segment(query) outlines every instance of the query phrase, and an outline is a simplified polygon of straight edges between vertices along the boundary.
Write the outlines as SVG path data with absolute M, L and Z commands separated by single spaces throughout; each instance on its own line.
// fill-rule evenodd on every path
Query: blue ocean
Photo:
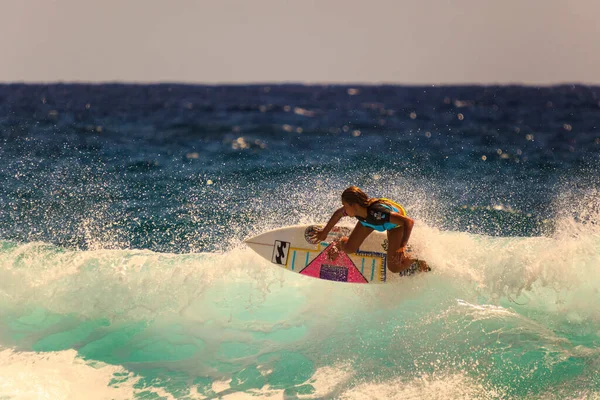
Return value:
M 591 399 L 600 397 L 600 87 L 568 85 L 546 87 L 516 86 L 193 85 L 166 84 L 0 84 L 0 399 Z M 294 224 L 325 223 L 340 204 L 341 191 L 354 184 L 371 196 L 391 198 L 402 204 L 416 223 L 409 243 L 433 270 L 383 285 L 344 284 L 309 278 L 277 267 L 248 249 L 243 240 L 268 230 Z

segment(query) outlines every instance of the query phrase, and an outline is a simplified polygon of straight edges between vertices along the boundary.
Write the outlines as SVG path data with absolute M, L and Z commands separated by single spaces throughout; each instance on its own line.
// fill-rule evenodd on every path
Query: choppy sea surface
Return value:
M 572 85 L 549 87 L 495 86 L 329 86 L 275 85 L 230 86 L 89 84 L 22 85 L 0 85 L 0 399 L 326 399 L 576 399 L 600 397 L 600 87 Z M 391 198 L 403 204 L 416 223 L 410 243 L 434 271 L 386 285 L 350 285 L 317 280 L 280 270 L 248 249 L 242 240 L 272 228 L 301 223 L 324 223 L 340 204 L 340 193 L 349 185 L 361 186 L 370 196 Z

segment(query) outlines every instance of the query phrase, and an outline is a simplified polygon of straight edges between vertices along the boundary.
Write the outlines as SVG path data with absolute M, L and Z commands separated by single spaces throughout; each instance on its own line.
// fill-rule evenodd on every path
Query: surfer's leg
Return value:
M 387 268 L 393 273 L 399 273 L 408 269 L 413 263 L 417 262 L 418 264 L 417 269 L 424 271 L 428 269 L 428 267 L 425 261 L 419 260 L 408 256 L 404 257 L 401 251 L 400 251 L 404 233 L 403 225 L 398 227 L 387 231 L 388 242 L 387 261 Z
M 346 241 L 340 240 L 344 243 L 342 250 L 347 253 L 355 253 L 359 248 L 359 247 L 368 236 L 372 231 L 373 233 L 373 228 L 363 226 L 359 221 Z
M 366 238 L 374 229 L 367 227 L 363 226 L 360 222 L 358 222 L 349 237 L 342 237 L 337 241 L 336 245 L 332 246 L 329 252 L 329 257 L 331 260 L 335 260 L 340 252 L 344 252 L 349 254 L 357 251 L 359 247 Z

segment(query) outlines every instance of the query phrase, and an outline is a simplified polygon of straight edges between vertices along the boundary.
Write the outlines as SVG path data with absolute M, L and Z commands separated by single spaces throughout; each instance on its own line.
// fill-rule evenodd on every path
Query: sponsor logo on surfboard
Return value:
M 315 230 L 315 228 L 320 228 L 320 226 L 312 225 L 305 229 L 304 235 L 306 242 L 312 244 L 316 244 L 315 240 L 313 240 L 312 236 Z
M 274 249 L 272 258 L 272 262 L 281 265 L 286 265 L 288 255 L 290 247 L 290 242 L 280 241 L 276 240 L 274 245 Z

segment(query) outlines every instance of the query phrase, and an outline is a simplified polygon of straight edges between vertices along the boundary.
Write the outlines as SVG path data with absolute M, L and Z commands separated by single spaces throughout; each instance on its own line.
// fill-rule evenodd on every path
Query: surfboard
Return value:
M 344 226 L 335 226 L 329 233 L 327 239 L 318 243 L 311 243 L 310 235 L 317 225 L 296 225 L 272 230 L 246 240 L 247 245 L 262 257 L 287 270 L 309 277 L 339 282 L 356 283 L 383 283 L 389 280 L 389 275 L 397 275 L 387 271 L 387 233 L 374 231 L 365 240 L 356 253 L 348 254 L 341 252 L 332 260 L 331 252 L 333 241 L 343 236 L 349 236 L 353 228 Z

